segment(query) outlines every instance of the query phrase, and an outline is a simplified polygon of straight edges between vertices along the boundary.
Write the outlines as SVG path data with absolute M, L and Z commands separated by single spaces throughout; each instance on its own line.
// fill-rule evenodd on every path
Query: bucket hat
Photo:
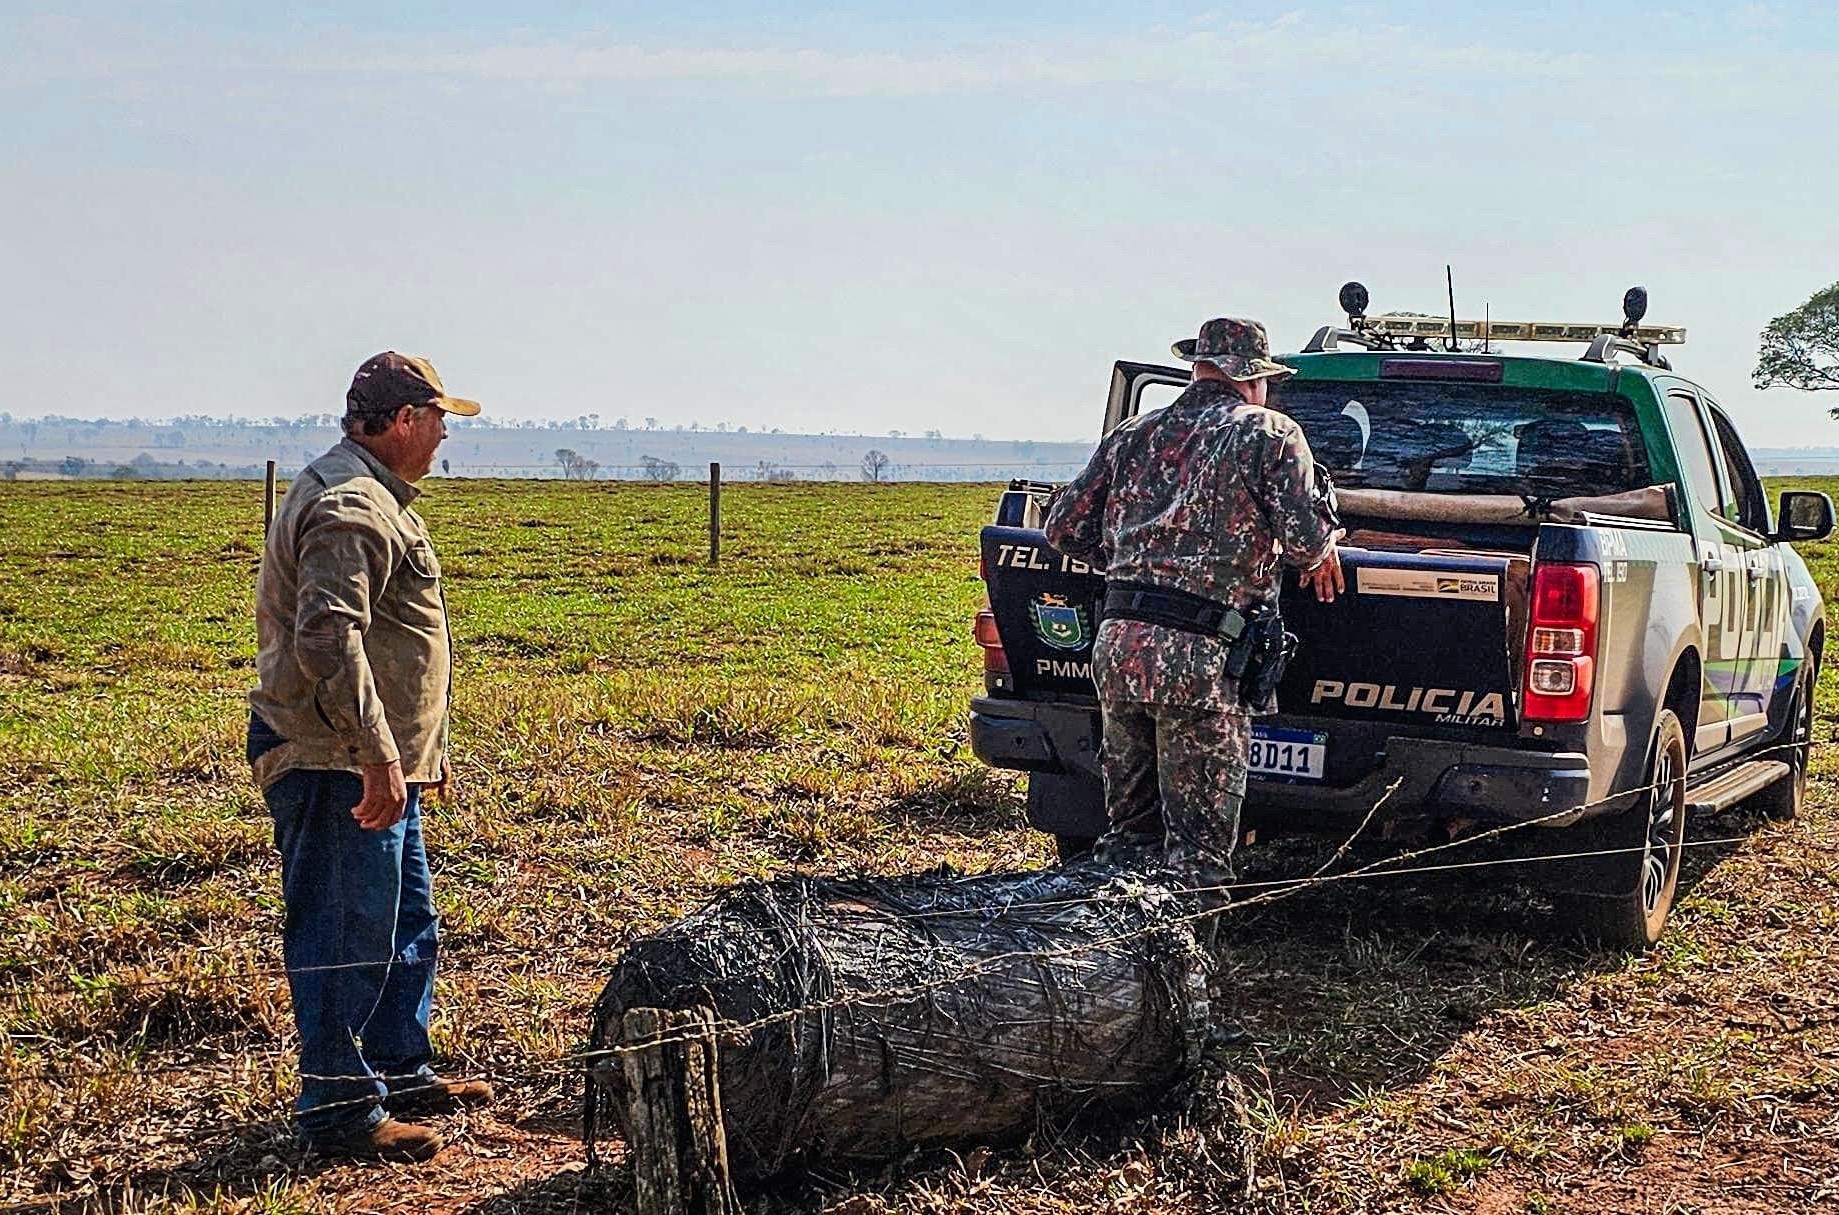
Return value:
M 1260 322 L 1249 318 L 1223 317 L 1209 320 L 1202 325 L 1197 337 L 1176 342 L 1171 349 L 1177 357 L 1189 362 L 1204 362 L 1216 366 L 1231 379 L 1243 381 L 1294 375 L 1295 369 L 1271 359 L 1267 332 Z

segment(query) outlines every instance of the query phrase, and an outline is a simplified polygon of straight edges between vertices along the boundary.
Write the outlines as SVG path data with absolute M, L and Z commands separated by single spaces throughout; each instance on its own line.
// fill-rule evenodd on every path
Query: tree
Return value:
M 1839 391 L 1839 283 L 1833 283 L 1795 309 L 1771 321 L 1761 335 L 1759 361 L 1753 373 L 1753 384 L 1759 389 L 1781 386 L 1812 392 Z M 1839 419 L 1839 405 L 1828 411 Z
M 645 479 L 657 482 L 667 482 L 676 480 L 682 470 L 677 462 L 645 455 L 640 458 Z
M 555 451 L 555 457 L 562 471 L 563 478 L 569 480 L 582 480 L 593 479 L 600 466 L 597 461 L 584 457 L 570 449 L 563 448 Z
M 889 457 L 883 452 L 877 449 L 871 449 L 862 456 L 861 465 L 863 480 L 877 483 L 881 481 L 889 464 Z

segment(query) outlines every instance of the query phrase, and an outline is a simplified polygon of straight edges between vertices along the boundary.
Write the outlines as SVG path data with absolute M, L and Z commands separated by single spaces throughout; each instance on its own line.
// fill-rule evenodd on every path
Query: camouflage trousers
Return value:
M 1251 719 L 1249 714 L 1107 699 L 1102 704 L 1103 732 L 1102 762 L 1111 835 L 1159 838 L 1165 842 L 1171 860 L 1196 862 L 1232 873 L 1231 859 L 1240 830 L 1240 812 L 1246 788 Z

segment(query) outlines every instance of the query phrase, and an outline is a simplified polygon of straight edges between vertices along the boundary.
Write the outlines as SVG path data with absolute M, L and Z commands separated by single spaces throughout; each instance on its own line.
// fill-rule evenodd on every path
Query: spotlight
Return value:
M 1364 319 L 1370 299 L 1367 287 L 1356 281 L 1349 281 L 1340 288 L 1338 299 L 1342 310 L 1348 315 L 1350 322 L 1357 322 Z
M 1644 317 L 1648 308 L 1648 293 L 1644 287 L 1636 286 L 1631 288 L 1625 293 L 1622 304 L 1625 321 L 1624 333 L 1631 333 Z

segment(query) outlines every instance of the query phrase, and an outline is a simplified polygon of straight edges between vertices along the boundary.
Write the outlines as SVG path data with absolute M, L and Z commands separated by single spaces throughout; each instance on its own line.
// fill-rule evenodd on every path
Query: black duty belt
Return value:
M 1133 620 L 1234 641 L 1244 632 L 1249 617 L 1238 608 L 1174 589 L 1134 583 L 1107 583 L 1103 618 Z

